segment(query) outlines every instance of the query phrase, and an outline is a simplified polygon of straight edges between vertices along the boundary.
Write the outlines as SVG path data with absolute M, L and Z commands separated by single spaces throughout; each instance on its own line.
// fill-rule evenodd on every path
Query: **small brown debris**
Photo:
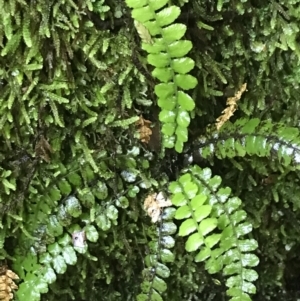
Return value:
M 41 158 L 48 163 L 50 163 L 50 153 L 53 153 L 52 147 L 51 146 L 44 136 L 45 135 L 40 135 L 39 139 L 36 144 L 35 149 L 36 156 Z
M 151 218 L 151 222 L 156 223 L 160 218 L 161 212 L 163 207 L 168 207 L 172 205 L 172 202 L 168 199 L 165 198 L 162 192 L 158 193 L 155 193 L 147 196 L 147 197 L 144 202 L 144 209 Z
M 9 270 L 2 266 L 1 268 L 0 285 L 0 301 L 8 301 L 13 299 L 13 295 L 12 291 L 18 289 L 18 287 L 15 283 L 14 280 L 19 279 L 18 275 L 13 272 L 14 271 Z
M 148 144 L 150 140 L 150 136 L 152 135 L 152 131 L 150 127 L 151 123 L 151 121 L 144 119 L 141 115 L 139 119 L 136 123 L 136 124 L 139 128 L 140 138 L 141 141 Z
M 242 94 L 246 91 L 247 85 L 248 84 L 244 83 L 239 90 L 235 93 L 234 97 L 231 97 L 227 98 L 227 103 L 226 101 L 227 107 L 222 111 L 222 115 L 221 116 L 217 118 L 216 127 L 218 131 L 228 119 L 229 120 L 232 115 L 233 117 L 233 115 L 237 108 L 237 103 L 240 98 L 241 98 Z

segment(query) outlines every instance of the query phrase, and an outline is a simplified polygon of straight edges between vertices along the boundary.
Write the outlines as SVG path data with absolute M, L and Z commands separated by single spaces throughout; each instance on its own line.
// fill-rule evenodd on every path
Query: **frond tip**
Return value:
M 188 236 L 185 247 L 188 252 L 198 251 L 198 253 L 195 257 L 195 262 L 200 262 L 205 261 L 205 267 L 211 275 L 212 274 L 222 271 L 225 276 L 229 276 L 225 285 L 228 287 L 227 294 L 233 298 L 229 300 L 234 301 L 240 300 L 244 301 L 251 300 L 249 294 L 254 294 L 256 289 L 253 283 L 259 276 L 252 268 L 260 263 L 258 257 L 252 253 L 258 246 L 257 242 L 253 239 L 247 239 L 243 237 L 252 231 L 252 224 L 246 221 L 247 214 L 244 210 L 240 209 L 241 201 L 238 197 L 230 197 L 231 189 L 227 187 L 223 188 L 219 188 L 222 179 L 218 176 L 212 177 L 210 168 L 201 169 L 199 166 L 195 165 L 179 178 L 179 180 L 170 184 L 169 189 L 172 193 L 171 201 L 177 208 L 175 218 L 183 221 L 179 229 L 179 236 Z

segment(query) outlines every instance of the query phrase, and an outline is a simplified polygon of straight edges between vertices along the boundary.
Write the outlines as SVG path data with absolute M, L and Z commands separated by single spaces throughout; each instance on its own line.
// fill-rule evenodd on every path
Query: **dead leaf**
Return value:
M 152 135 L 152 131 L 150 127 L 151 123 L 151 121 L 144 119 L 141 115 L 139 119 L 136 123 L 136 125 L 140 128 L 138 129 L 140 136 L 140 140 L 143 142 L 148 144 L 150 140 L 150 136 Z
M 161 212 L 162 212 L 162 208 L 171 206 L 172 202 L 168 199 L 165 198 L 162 192 L 161 192 L 157 194 L 155 193 L 147 197 L 144 202 L 144 209 L 151 218 L 152 223 L 156 223 L 160 218 Z
M 228 119 L 229 120 L 232 115 L 233 117 L 233 115 L 237 108 L 237 103 L 240 98 L 241 98 L 242 94 L 246 91 L 247 85 L 248 84 L 244 83 L 239 90 L 235 93 L 234 97 L 231 97 L 227 98 L 227 103 L 226 101 L 227 107 L 222 111 L 222 115 L 216 119 L 216 127 L 218 131 Z
M 0 301 L 8 301 L 14 298 L 13 297 L 12 291 L 18 289 L 18 286 L 15 284 L 14 279 L 19 279 L 18 275 L 16 274 L 12 271 L 7 269 L 6 266 L 2 266 L 0 270 L 1 271 L 0 282 Z
M 134 25 L 142 41 L 143 42 L 149 44 L 153 44 L 152 38 L 148 30 L 142 23 L 135 20 L 134 23 Z
M 40 135 L 39 139 L 36 144 L 35 149 L 36 156 L 41 158 L 48 163 L 50 163 L 50 153 L 53 153 L 53 150 L 51 146 L 44 136 L 45 135 Z

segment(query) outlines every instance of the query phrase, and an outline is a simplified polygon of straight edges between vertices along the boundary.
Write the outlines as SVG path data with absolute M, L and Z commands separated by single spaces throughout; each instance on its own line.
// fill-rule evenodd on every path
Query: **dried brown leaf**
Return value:
M 222 111 L 222 115 L 216 119 L 216 127 L 218 131 L 228 119 L 229 120 L 232 115 L 233 117 L 233 115 L 237 108 L 237 103 L 240 99 L 243 93 L 246 91 L 247 85 L 245 82 L 241 87 L 235 94 L 233 97 L 231 97 L 227 98 L 227 103 L 226 101 L 227 107 Z
M 147 197 L 144 202 L 144 209 L 151 218 L 151 220 L 154 224 L 155 223 L 159 220 L 162 210 L 162 208 L 171 206 L 172 204 L 170 200 L 164 197 L 162 192 L 161 192 L 157 194 L 155 193 Z

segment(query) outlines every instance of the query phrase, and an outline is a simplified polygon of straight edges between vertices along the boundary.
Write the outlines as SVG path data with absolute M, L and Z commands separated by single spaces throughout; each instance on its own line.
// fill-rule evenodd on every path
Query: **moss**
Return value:
M 299 246 L 298 222 L 299 218 L 298 125 L 299 1 L 264 2 L 250 1 L 109 1 L 44 1 L 0 0 L 0 179 L 0 260 L 22 278 L 14 298 L 20 300 L 64 300 L 121 300 L 191 300 L 196 299 L 225 300 L 228 287 L 230 295 L 240 294 L 238 281 L 230 283 L 229 258 L 221 269 L 215 265 L 217 261 L 216 252 L 224 247 L 226 218 L 216 215 L 222 209 L 212 201 L 223 196 L 229 198 L 222 208 L 240 198 L 239 206 L 228 215 L 236 232 L 243 216 L 253 229 L 250 234 L 242 231 L 245 238 L 258 243 L 256 251 L 248 250 L 252 257 L 259 258 L 259 266 L 249 266 L 247 295 L 257 289 L 251 300 L 294 300 L 297 296 L 296 286 Z M 173 191 L 172 201 L 179 211 L 159 206 L 157 223 L 152 224 L 144 209 L 144 199 L 160 191 L 169 196 L 170 182 L 187 185 L 183 199 L 188 203 L 197 185 L 196 195 L 210 194 L 201 206 L 207 225 L 199 224 L 198 243 L 203 238 L 215 253 L 210 261 L 202 256 L 208 249 L 202 248 L 201 255 L 191 252 L 192 233 L 185 233 L 187 225 L 179 221 L 185 205 L 178 203 L 178 191 Z M 230 120 L 216 132 L 214 126 L 228 99 L 232 99 L 246 82 L 247 89 L 235 105 Z M 197 174 L 187 182 L 187 174 L 208 168 L 215 175 L 200 181 Z M 147 120 L 147 140 L 141 133 L 140 120 Z M 81 233 L 80 244 L 74 244 L 74 233 Z M 213 245 L 222 233 L 221 245 Z M 223 188 L 215 188 L 222 178 Z M 204 263 L 195 262 L 200 255 Z M 210 228 L 217 220 L 218 228 Z M 234 276 L 241 277 L 235 268 Z

